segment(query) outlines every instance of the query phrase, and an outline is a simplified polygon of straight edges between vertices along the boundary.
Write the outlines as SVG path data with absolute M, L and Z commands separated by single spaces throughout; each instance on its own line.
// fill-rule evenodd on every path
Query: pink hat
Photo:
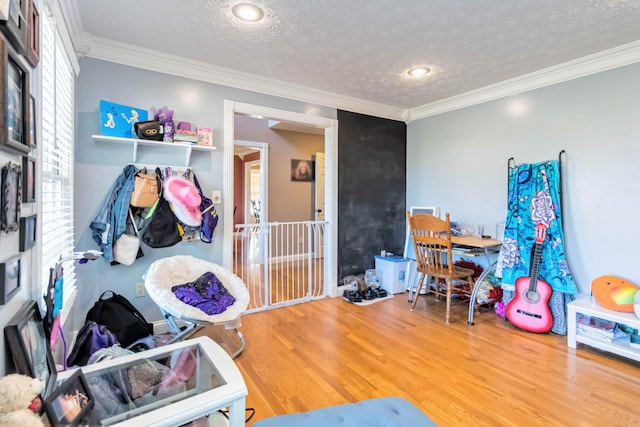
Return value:
M 202 215 L 199 209 L 201 202 L 200 194 L 194 184 L 184 178 L 177 176 L 171 176 L 164 181 L 164 198 L 171 203 L 174 213 L 178 219 L 186 225 L 197 227 L 201 225 L 202 219 Z

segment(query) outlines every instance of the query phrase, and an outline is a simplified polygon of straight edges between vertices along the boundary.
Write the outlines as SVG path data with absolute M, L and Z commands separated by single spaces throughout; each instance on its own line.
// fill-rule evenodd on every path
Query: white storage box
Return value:
M 375 268 L 378 272 L 381 282 L 381 287 L 389 293 L 395 294 L 405 292 L 407 288 L 406 280 L 408 277 L 409 259 L 398 256 L 385 257 L 377 255 L 375 257 Z

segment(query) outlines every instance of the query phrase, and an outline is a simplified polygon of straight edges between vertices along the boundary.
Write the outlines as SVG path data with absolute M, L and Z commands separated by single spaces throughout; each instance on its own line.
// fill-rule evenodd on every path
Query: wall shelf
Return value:
M 133 159 L 132 163 L 137 163 L 139 147 L 152 147 L 158 149 L 174 150 L 183 151 L 185 156 L 185 166 L 189 166 L 192 152 L 195 151 L 214 151 L 218 149 L 213 146 L 202 146 L 189 144 L 175 143 L 170 143 L 158 141 L 144 140 L 139 139 L 118 137 L 98 135 L 92 135 L 93 142 L 99 142 L 118 143 L 129 144 L 133 146 Z

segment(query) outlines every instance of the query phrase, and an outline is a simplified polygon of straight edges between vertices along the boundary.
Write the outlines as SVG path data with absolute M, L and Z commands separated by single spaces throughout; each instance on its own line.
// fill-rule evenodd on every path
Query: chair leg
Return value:
M 422 274 L 418 284 L 414 295 L 412 304 L 410 309 L 412 312 L 415 308 L 418 299 L 420 295 L 420 291 L 422 288 L 425 277 L 428 277 L 424 274 Z
M 451 279 L 447 279 L 446 283 L 447 287 L 446 298 L 446 306 L 445 323 L 449 325 L 450 315 L 451 300 L 452 292 L 452 286 Z

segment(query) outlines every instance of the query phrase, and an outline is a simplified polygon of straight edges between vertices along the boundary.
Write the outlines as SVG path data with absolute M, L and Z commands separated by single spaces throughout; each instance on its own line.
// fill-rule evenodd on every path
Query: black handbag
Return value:
M 149 121 L 138 122 L 134 123 L 134 131 L 137 138 L 141 139 L 161 141 L 163 140 L 163 127 L 159 120 L 153 120 Z
M 140 238 L 143 243 L 153 248 L 160 248 L 172 246 L 181 241 L 182 237 L 178 228 L 177 219 L 171 209 L 169 202 L 165 199 L 161 192 L 155 205 L 151 210 L 152 214 L 150 219 L 148 219 L 140 233 Z M 161 170 L 156 167 L 156 176 L 158 188 L 162 188 Z

